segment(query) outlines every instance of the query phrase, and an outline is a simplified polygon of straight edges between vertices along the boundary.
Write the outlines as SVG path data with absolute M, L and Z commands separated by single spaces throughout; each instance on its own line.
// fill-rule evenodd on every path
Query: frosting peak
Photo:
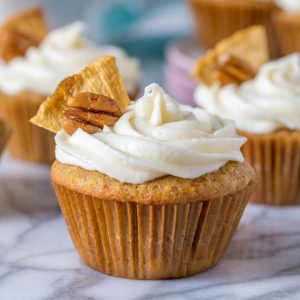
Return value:
M 70 75 L 78 72 L 84 67 L 93 61 L 104 55 L 116 56 L 118 66 L 128 92 L 131 93 L 136 89 L 139 76 L 139 65 L 136 59 L 128 57 L 126 53 L 121 49 L 115 46 L 105 45 L 99 46 L 86 41 L 83 35 L 86 26 L 81 22 L 74 22 L 74 23 L 52 31 L 47 35 L 39 46 L 30 48 L 24 57 L 18 57 L 7 64 L 0 64 L 0 90 L 8 94 L 15 94 L 24 90 L 28 90 L 47 95 L 53 93 L 60 81 Z
M 145 93 L 144 97 L 137 102 L 134 108 L 136 114 L 138 118 L 148 122 L 153 125 L 161 125 L 165 123 L 173 122 L 178 121 L 182 118 L 182 115 L 178 104 L 168 95 L 165 92 L 160 86 L 154 83 L 145 88 Z
M 221 120 L 209 114 L 202 109 L 181 105 L 174 100 L 160 87 L 156 84 L 152 84 L 145 89 L 145 95 L 135 103 L 130 105 L 113 127 L 104 127 L 102 132 L 91 135 L 79 129 L 70 137 L 63 130 L 56 135 L 56 159 L 62 163 L 76 165 L 88 170 L 95 170 L 103 173 L 122 182 L 138 184 L 166 175 L 171 175 L 183 178 L 196 178 L 207 173 L 216 171 L 230 160 L 243 161 L 243 157 L 239 148 L 246 142 L 245 138 L 237 136 L 234 123 L 228 120 Z

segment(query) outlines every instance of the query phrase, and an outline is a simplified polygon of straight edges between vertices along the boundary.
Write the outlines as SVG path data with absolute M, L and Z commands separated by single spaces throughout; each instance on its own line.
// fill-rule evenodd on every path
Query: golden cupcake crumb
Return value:
M 243 189 L 248 185 L 254 183 L 255 173 L 248 163 L 228 162 L 226 165 L 216 172 L 205 175 L 195 179 L 185 179 L 173 176 L 166 176 L 141 184 L 135 184 L 123 183 L 97 171 L 88 171 L 76 166 L 63 164 L 56 161 L 52 167 L 51 175 L 53 181 L 60 185 L 72 190 L 105 200 L 112 199 L 123 202 L 132 201 L 145 204 L 162 204 L 194 202 L 199 201 L 210 200 L 223 195 L 229 195 Z

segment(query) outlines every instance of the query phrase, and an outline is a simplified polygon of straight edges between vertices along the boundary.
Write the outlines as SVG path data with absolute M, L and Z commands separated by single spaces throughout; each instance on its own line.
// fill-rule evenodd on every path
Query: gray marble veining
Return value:
M 271 207 L 248 205 L 238 230 L 225 256 L 219 265 L 208 272 L 184 279 L 160 281 L 137 281 L 114 278 L 96 272 L 83 265 L 73 247 L 53 193 L 49 176 L 49 168 L 45 166 L 36 166 L 15 161 L 5 156 L 0 165 L 0 300 L 71 299 L 89 300 L 100 299 L 210 299 L 220 300 L 227 299 L 233 300 L 240 299 L 281 299 L 296 300 L 300 299 L 300 207 Z

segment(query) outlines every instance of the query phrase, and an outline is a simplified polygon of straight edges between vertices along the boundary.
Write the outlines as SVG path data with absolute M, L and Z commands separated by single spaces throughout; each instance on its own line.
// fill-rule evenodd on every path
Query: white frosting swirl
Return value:
M 300 1 L 298 0 L 275 0 L 275 3 L 282 9 L 289 12 L 300 12 Z
M 179 105 L 156 84 L 151 84 L 145 90 L 145 95 L 135 103 L 131 105 L 113 127 L 104 127 L 102 132 L 90 135 L 79 128 L 71 137 L 61 130 L 56 136 L 56 159 L 62 163 L 79 166 L 88 170 L 96 170 L 120 181 L 135 184 L 139 184 L 168 174 L 183 178 L 196 178 L 200 176 L 217 170 L 231 160 L 236 161 L 244 161 L 239 148 L 246 142 L 246 138 L 237 136 L 234 122 L 227 120 L 221 120 L 209 114 L 202 109 Z
M 16 58 L 7 64 L 2 63 L 0 66 L 0 90 L 8 94 L 15 94 L 24 90 L 28 90 L 47 95 L 53 93 L 60 81 L 71 74 L 77 73 L 92 61 L 104 55 L 111 55 L 116 57 L 118 66 L 125 85 L 129 93 L 134 92 L 137 87 L 137 83 L 139 76 L 139 64 L 136 59 L 128 57 L 124 51 L 117 47 L 108 45 L 98 46 L 87 41 L 83 38 L 83 34 L 85 27 L 83 23 L 76 22 L 69 25 L 51 32 L 47 35 L 39 47 L 33 47 L 28 50 L 25 56 Z
M 292 130 L 300 130 L 300 54 L 296 53 L 275 61 L 270 62 L 262 66 L 255 79 L 244 83 L 239 86 L 232 84 L 222 87 L 216 86 L 208 87 L 201 85 L 196 89 L 195 96 L 195 101 L 211 113 L 223 118 L 229 118 L 235 120 L 238 129 L 253 133 L 262 134 L 269 133 L 282 128 L 286 128 Z

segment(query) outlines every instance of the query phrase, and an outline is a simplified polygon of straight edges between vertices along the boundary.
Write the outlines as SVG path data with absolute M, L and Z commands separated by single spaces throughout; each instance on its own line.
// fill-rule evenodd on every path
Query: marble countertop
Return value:
M 221 263 L 216 267 L 208 272 L 184 279 L 159 281 L 137 281 L 114 278 L 96 272 L 86 267 L 80 260 L 73 247 L 53 193 L 49 176 L 49 168 L 45 166 L 38 166 L 15 161 L 5 155 L 0 165 L 0 300 L 71 299 L 93 300 L 98 299 L 217 299 L 286 299 L 293 300 L 300 299 L 300 207 L 291 207 L 281 208 L 250 205 L 247 208 L 237 232 Z

